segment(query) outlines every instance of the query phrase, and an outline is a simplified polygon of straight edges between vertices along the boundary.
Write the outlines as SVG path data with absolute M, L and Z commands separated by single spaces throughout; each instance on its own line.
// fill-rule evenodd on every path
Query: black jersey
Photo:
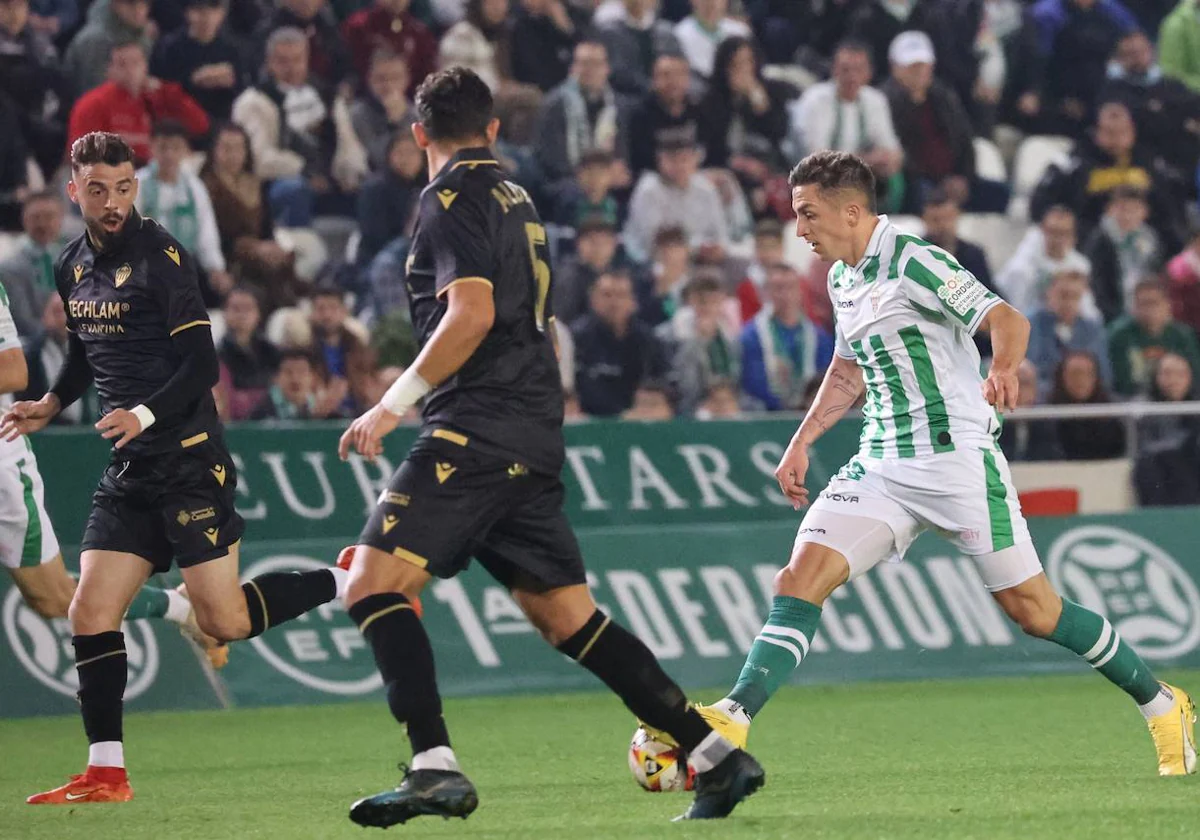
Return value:
M 171 337 L 184 330 L 210 325 L 201 295 L 194 259 L 160 224 L 132 212 L 120 234 L 102 251 L 95 249 L 86 233 L 68 244 L 54 269 L 57 288 L 66 305 L 68 328 L 82 339 L 104 414 L 118 408 L 130 409 L 147 400 L 168 382 L 181 363 Z M 212 394 L 207 390 L 199 400 L 157 421 L 120 450 L 124 458 L 134 458 L 191 446 L 219 434 L 221 428 Z
M 487 148 L 462 149 L 423 191 L 407 268 L 407 287 L 413 324 L 422 347 L 428 341 L 446 311 L 445 293 L 455 283 L 478 282 L 492 286 L 496 319 L 485 339 L 466 364 L 427 396 L 422 416 L 429 427 L 453 430 L 467 439 L 467 445 L 512 459 L 537 471 L 556 475 L 563 465 L 563 390 L 551 336 L 551 277 L 546 232 L 526 190 L 508 179 Z

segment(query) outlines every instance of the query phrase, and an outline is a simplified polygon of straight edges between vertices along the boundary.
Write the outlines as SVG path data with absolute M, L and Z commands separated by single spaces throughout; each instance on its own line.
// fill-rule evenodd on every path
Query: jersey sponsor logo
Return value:
M 116 301 L 84 300 L 70 300 L 68 304 L 68 310 L 72 319 L 118 320 L 129 311 L 129 304 Z
M 178 266 L 180 265 L 180 255 L 178 249 L 174 246 L 169 246 L 164 249 L 164 253 Z
M 829 499 L 831 501 L 852 504 L 859 503 L 860 499 L 859 496 L 826 491 L 821 493 L 821 497 Z
M 79 683 L 71 648 L 72 633 L 69 621 L 65 619 L 42 619 L 24 601 L 15 586 L 7 593 L 0 614 L 0 625 L 16 658 L 23 668 L 42 685 L 66 697 L 75 698 L 79 689 Z M 124 699 L 131 700 L 145 693 L 154 682 L 159 672 L 160 656 L 156 638 L 150 620 L 124 621 L 119 629 L 124 633 L 128 673 Z
M 1120 528 L 1101 525 L 1088 525 L 1071 529 L 1057 539 L 1048 552 L 1047 574 L 1058 590 L 1087 608 L 1107 617 L 1115 629 L 1142 655 L 1151 659 L 1172 659 L 1189 653 L 1200 644 L 1200 594 L 1194 581 L 1173 557 L 1154 542 Z
M 819 528 L 805 527 L 807 528 L 801 528 L 798 533 L 802 535 L 811 533 L 812 534 L 820 534 L 824 535 L 827 533 L 825 529 Z
M 398 521 L 398 517 L 391 514 L 389 514 L 384 517 L 382 524 L 382 531 L 385 536 L 394 528 Z
M 215 508 L 211 506 L 192 511 L 184 510 L 180 510 L 176 518 L 177 522 L 183 527 L 191 523 L 203 521 L 214 518 L 216 515 Z
M 965 270 L 956 272 L 940 286 L 937 293 L 939 298 L 951 309 L 959 315 L 965 315 L 973 309 L 988 293 L 987 289 L 972 275 Z
M 73 269 L 74 277 L 75 282 L 78 283 L 81 279 L 83 273 L 84 267 L 82 264 L 76 264 Z
M 120 266 L 117 270 L 114 276 L 114 287 L 119 288 L 129 279 L 132 273 L 132 267 L 127 263 Z
M 448 210 L 454 201 L 458 196 L 458 192 L 447 189 L 444 189 L 437 192 L 437 196 L 445 211 Z
M 411 496 L 407 494 L 390 491 L 385 491 L 379 496 L 378 504 L 391 504 L 404 507 L 410 506 L 411 501 Z
M 848 310 L 854 308 L 855 304 L 854 300 L 844 299 L 839 299 L 836 304 L 837 308 L 840 310 Z
M 210 471 L 220 486 L 224 486 L 226 475 L 225 465 L 218 464 L 211 468 Z
M 458 469 L 448 462 L 436 462 L 435 467 L 436 478 L 439 484 L 444 484 L 453 474 Z

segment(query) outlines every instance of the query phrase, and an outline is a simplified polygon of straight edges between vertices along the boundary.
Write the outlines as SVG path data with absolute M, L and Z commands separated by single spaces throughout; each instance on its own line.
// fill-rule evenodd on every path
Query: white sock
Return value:
M 693 750 L 689 753 L 688 760 L 697 773 L 704 773 L 711 770 L 733 752 L 735 747 L 714 730 Z
M 1174 697 L 1170 690 L 1163 686 L 1158 694 L 1146 704 L 1137 706 L 1139 710 L 1145 719 L 1149 720 L 1150 718 L 1159 716 L 1168 713 L 1172 708 L 1174 704 Z
M 335 566 L 327 568 L 333 577 L 335 582 L 336 591 L 335 598 L 339 600 L 343 598 L 347 589 L 348 583 L 348 571 Z
M 442 770 L 459 772 L 460 768 L 453 750 L 447 746 L 440 746 L 424 751 L 413 756 L 410 766 L 412 770 Z
M 737 723 L 747 725 L 751 724 L 751 717 L 740 703 L 726 697 L 712 704 L 713 707 L 723 712 Z
M 164 615 L 164 619 L 177 624 L 182 624 L 186 622 L 192 608 L 190 601 L 175 589 L 166 589 L 165 592 L 168 599 L 168 604 L 167 609 Z
M 89 744 L 89 752 L 88 765 L 98 767 L 111 767 L 124 768 L 123 743 L 119 741 L 109 741 Z

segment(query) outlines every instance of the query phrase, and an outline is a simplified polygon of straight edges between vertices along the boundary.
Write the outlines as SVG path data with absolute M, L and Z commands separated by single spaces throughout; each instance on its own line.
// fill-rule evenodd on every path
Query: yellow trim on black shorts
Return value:
M 490 288 L 494 288 L 493 283 L 487 278 L 475 276 L 469 277 L 461 277 L 456 279 L 450 283 L 444 288 L 438 292 L 436 296 L 440 298 L 447 293 L 450 288 L 458 284 L 468 282 L 485 284 Z
M 180 444 L 182 448 L 189 448 L 201 444 L 209 439 L 209 434 L 206 432 L 202 432 L 181 441 Z
M 211 325 L 210 320 L 195 320 L 177 327 L 170 331 L 169 335 L 173 336 L 180 332 L 196 326 L 207 325 Z
M 443 439 L 461 446 L 466 447 L 469 441 L 468 437 L 459 433 L 444 429 L 439 428 L 432 432 L 431 437 L 436 438 Z
M 424 569 L 428 566 L 428 560 L 420 555 L 403 548 L 397 547 L 392 550 L 392 554 L 397 557 L 413 564 L 419 568 Z

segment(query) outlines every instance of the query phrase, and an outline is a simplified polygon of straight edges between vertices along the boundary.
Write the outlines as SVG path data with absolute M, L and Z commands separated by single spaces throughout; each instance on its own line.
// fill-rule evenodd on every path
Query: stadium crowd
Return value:
M 823 265 L 792 239 L 788 167 L 811 150 L 834 148 L 859 153 L 875 168 L 882 210 L 940 246 L 1032 319 L 1032 336 L 1021 396 L 1024 404 L 1193 399 L 1200 365 L 1200 0 L 619 0 L 274 0 L 0 0 L 0 232 L 0 276 L 28 351 L 31 394 L 39 397 L 63 361 L 67 322 L 53 283 L 53 260 L 80 222 L 62 197 L 68 144 L 90 130 L 125 135 L 141 160 L 138 208 L 163 223 L 197 257 L 222 364 L 217 403 L 229 421 L 349 417 L 372 405 L 416 353 L 402 282 L 415 205 L 428 174 L 411 132 L 414 88 L 438 66 L 469 65 L 492 87 L 502 124 L 497 159 L 532 193 L 549 227 L 556 277 L 554 303 L 569 417 L 708 418 L 803 409 L 833 351 L 832 320 Z M 1044 421 L 1008 425 L 1002 443 L 1013 459 L 1098 458 L 1122 454 L 1126 441 L 1119 423 Z M 1138 470 L 1172 475 L 1170 501 L 1200 502 L 1200 417 L 1144 420 Z M 971 241 L 968 221 L 990 218 L 999 240 Z M 61 422 L 84 422 L 95 403 L 64 411 Z

